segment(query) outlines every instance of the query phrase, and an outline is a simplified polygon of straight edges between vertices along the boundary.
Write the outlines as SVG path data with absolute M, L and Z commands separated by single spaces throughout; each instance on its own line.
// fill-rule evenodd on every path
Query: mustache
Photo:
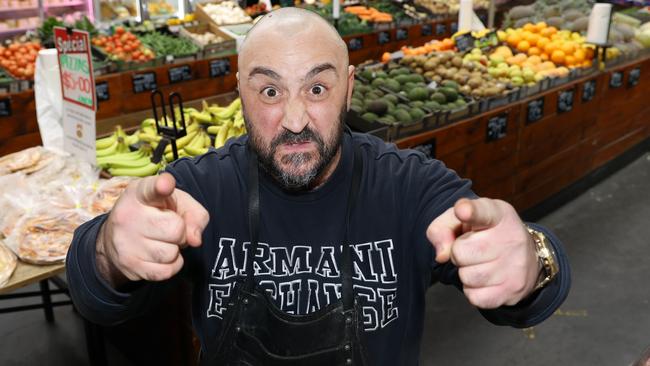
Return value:
M 308 142 L 312 141 L 316 142 L 318 146 L 323 146 L 324 142 L 319 134 L 315 133 L 310 127 L 306 127 L 299 133 L 294 133 L 290 131 L 285 129 L 277 136 L 272 140 L 271 145 L 271 150 L 274 151 L 279 145 L 284 144 L 291 144 Z

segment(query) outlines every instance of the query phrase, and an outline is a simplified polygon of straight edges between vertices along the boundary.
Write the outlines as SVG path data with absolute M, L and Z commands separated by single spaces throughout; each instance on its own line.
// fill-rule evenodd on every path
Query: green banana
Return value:
M 176 140 L 176 145 L 178 150 L 180 150 L 192 140 L 198 132 L 199 131 L 191 131 L 193 132 L 188 132 L 187 135 L 180 138 Z M 165 147 L 165 153 L 167 153 L 172 151 L 172 146 L 173 145 L 169 144 Z
M 139 141 L 138 135 L 137 131 L 130 135 L 127 135 L 124 139 L 127 145 L 133 145 L 138 143 Z
M 207 153 L 209 148 L 205 147 L 196 147 L 189 145 L 187 146 L 185 146 L 184 151 L 186 152 L 190 155 L 195 156 L 201 155 Z
M 130 160 L 118 161 L 106 164 L 111 168 L 133 168 L 142 167 L 150 163 L 151 161 L 150 157 L 144 156 L 139 159 L 135 160 Z
M 207 128 L 207 132 L 210 134 L 217 135 L 219 132 L 224 126 L 218 126 L 214 125 L 212 126 L 208 126 Z
M 218 148 L 222 147 L 225 143 L 227 139 L 228 133 L 232 125 L 232 123 L 231 122 L 227 122 L 227 123 L 223 125 L 219 131 L 215 140 L 215 147 Z
M 160 163 L 157 164 L 149 162 L 149 163 L 143 166 L 135 168 L 109 168 L 108 171 L 111 175 L 116 176 L 128 176 L 143 177 L 150 176 L 155 174 L 159 171 L 162 166 Z
M 195 112 L 190 113 L 190 117 L 194 119 L 196 121 L 200 123 L 211 124 L 213 121 L 212 116 L 210 113 L 202 112 L 195 111 Z
M 117 138 L 114 143 L 108 147 L 104 149 L 100 149 L 96 150 L 96 156 L 98 157 L 102 157 L 111 155 L 115 155 L 116 151 L 117 151 L 118 143 Z
M 99 150 L 105 149 L 109 147 L 114 144 L 117 140 L 117 135 L 118 134 L 114 133 L 110 135 L 110 136 L 102 138 L 96 140 L 96 149 Z

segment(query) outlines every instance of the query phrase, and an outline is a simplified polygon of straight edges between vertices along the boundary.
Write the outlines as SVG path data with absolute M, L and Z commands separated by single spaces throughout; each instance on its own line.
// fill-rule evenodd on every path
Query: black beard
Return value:
M 329 165 L 341 146 L 344 127 L 344 122 L 347 111 L 345 104 L 339 115 L 336 129 L 330 141 L 326 141 L 316 132 L 307 126 L 299 133 L 294 133 L 286 129 L 272 140 L 270 146 L 266 148 L 249 119 L 244 109 L 244 118 L 249 137 L 249 144 L 258 156 L 258 160 L 262 168 L 280 184 L 284 190 L 296 192 L 312 190 L 315 181 Z M 315 157 L 310 153 L 294 153 L 283 156 L 281 163 L 290 165 L 294 167 L 298 167 L 317 159 L 317 163 L 309 170 L 301 174 L 293 174 L 282 169 L 275 161 L 274 157 L 278 146 L 285 143 L 297 143 L 300 142 L 314 142 L 317 146 L 317 156 Z

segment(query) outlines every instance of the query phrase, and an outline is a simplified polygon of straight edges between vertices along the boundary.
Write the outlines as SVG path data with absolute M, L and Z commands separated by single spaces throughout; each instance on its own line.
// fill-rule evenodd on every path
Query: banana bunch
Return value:
M 204 154 L 208 152 L 210 146 L 212 146 L 211 139 L 207 132 L 201 128 L 193 129 L 190 133 L 189 126 L 187 135 L 177 140 L 177 146 L 179 158 L 184 157 L 192 157 Z M 173 161 L 173 154 L 171 145 L 167 145 L 165 151 L 165 161 Z
M 129 152 L 129 146 L 139 142 L 139 138 L 137 133 L 129 135 L 124 131 L 120 125 L 117 125 L 115 131 L 110 136 L 102 138 L 96 140 L 96 155 L 98 158 L 123 153 Z
M 158 164 L 151 162 L 151 148 L 144 144 L 141 148 L 135 151 L 113 155 L 102 158 L 98 158 L 98 163 L 102 168 L 107 169 L 110 174 L 114 176 L 125 176 L 144 177 L 156 174 L 164 165 L 161 163 Z
M 228 139 L 246 134 L 246 130 L 244 121 L 243 112 L 241 108 L 241 99 L 237 98 L 226 107 L 214 106 L 208 106 L 204 102 L 204 110 L 207 110 L 213 117 L 213 125 L 207 127 L 207 132 L 216 136 L 214 145 L 216 149 L 222 147 Z

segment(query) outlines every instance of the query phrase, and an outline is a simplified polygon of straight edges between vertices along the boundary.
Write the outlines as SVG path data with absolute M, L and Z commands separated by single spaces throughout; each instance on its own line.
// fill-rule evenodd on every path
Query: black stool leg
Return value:
M 42 296 L 43 305 L 46 321 L 50 323 L 54 322 L 53 310 L 50 291 L 48 280 L 44 279 L 39 282 L 41 292 Z
M 85 319 L 84 320 L 84 325 L 86 338 L 87 350 L 90 363 L 91 366 L 108 366 L 107 361 L 102 330 L 99 326 Z

